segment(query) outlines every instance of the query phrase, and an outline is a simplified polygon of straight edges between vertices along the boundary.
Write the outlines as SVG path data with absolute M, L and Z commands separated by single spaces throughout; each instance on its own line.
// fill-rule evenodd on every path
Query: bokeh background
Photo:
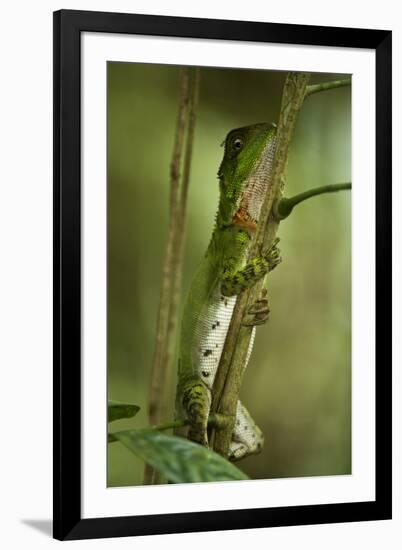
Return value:
M 256 343 L 240 396 L 265 434 L 266 442 L 263 452 L 237 463 L 251 478 L 267 478 L 351 474 L 351 196 L 349 191 L 314 198 L 297 207 L 279 229 L 283 262 L 269 277 L 271 320 L 257 330 Z M 108 398 L 138 404 L 142 409 L 135 418 L 114 423 L 113 429 L 147 427 L 147 401 L 168 217 L 169 171 L 177 109 L 179 67 L 175 66 L 111 63 L 108 69 Z M 200 104 L 197 118 L 189 199 L 183 285 L 185 297 L 193 274 L 209 242 L 218 201 L 217 171 L 223 151 L 220 145 L 229 130 L 261 121 L 277 121 L 285 72 L 204 68 L 201 72 Z M 311 187 L 351 180 L 351 100 L 349 87 L 310 96 L 303 107 L 290 152 L 286 195 L 290 196 Z M 142 483 L 143 463 L 120 444 L 108 445 L 108 486 L 138 485 Z M 345 75 L 314 74 L 311 84 Z M 168 389 L 173 417 L 174 379 Z

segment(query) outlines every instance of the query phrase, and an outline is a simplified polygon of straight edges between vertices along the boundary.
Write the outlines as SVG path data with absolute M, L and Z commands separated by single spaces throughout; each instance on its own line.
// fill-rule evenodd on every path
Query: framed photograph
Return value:
M 62 10 L 54 13 L 54 537 L 60 540 L 387 519 L 391 518 L 391 31 L 371 30 Z

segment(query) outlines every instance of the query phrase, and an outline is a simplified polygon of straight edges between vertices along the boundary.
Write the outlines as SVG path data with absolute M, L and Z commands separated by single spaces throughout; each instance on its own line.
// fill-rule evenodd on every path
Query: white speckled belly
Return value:
M 205 308 L 197 322 L 194 336 L 198 345 L 194 352 L 196 355 L 194 362 L 197 366 L 197 370 L 199 375 L 206 385 L 210 388 L 212 387 L 219 363 L 235 304 L 236 304 L 237 296 L 226 297 L 221 294 L 219 284 L 214 291 L 209 305 Z M 255 334 L 255 326 L 252 333 L 246 361 L 247 363 L 252 350 Z

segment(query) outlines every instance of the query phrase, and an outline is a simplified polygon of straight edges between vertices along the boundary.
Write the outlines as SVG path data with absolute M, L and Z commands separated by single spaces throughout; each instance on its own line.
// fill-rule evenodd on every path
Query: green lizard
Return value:
M 248 262 L 246 260 L 252 235 L 257 226 L 260 211 L 270 178 L 275 146 L 276 132 L 275 125 L 264 123 L 231 130 L 224 141 L 224 156 L 218 172 L 220 197 L 214 230 L 204 258 L 193 280 L 183 314 L 179 354 L 179 368 L 176 401 L 176 417 L 188 419 L 189 425 L 188 438 L 203 445 L 208 445 L 207 426 L 211 403 L 211 392 L 237 295 L 263 277 L 280 262 L 279 252 L 275 242 L 273 246 Z M 263 444 L 263 435 L 252 419 L 246 408 L 239 402 L 237 408 L 236 421 L 230 448 L 230 459 L 237 460 L 247 455 L 259 452 Z M 269 312 L 266 299 L 262 299 L 250 312 L 256 314 L 254 324 L 261 324 Z M 246 362 L 251 354 L 255 333 L 254 326 Z

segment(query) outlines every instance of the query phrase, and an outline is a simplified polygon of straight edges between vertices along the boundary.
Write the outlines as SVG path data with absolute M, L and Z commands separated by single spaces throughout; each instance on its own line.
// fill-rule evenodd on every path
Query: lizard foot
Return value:
M 277 245 L 280 239 L 279 238 L 275 238 L 271 246 L 264 251 L 263 255 L 268 263 L 269 269 L 269 271 L 272 271 L 282 260 L 281 256 L 280 255 L 280 251 Z
M 203 383 L 198 381 L 189 384 L 183 391 L 183 405 L 188 419 L 190 423 L 188 435 L 188 439 L 207 447 L 208 443 L 207 431 L 208 417 L 211 404 L 211 399 L 210 392 Z
M 249 318 L 246 317 L 242 324 L 244 326 L 256 326 L 261 325 L 266 323 L 269 318 L 270 310 L 267 298 L 267 290 L 264 288 L 261 293 L 261 298 L 255 301 L 252 305 L 247 308 L 246 314 Z

